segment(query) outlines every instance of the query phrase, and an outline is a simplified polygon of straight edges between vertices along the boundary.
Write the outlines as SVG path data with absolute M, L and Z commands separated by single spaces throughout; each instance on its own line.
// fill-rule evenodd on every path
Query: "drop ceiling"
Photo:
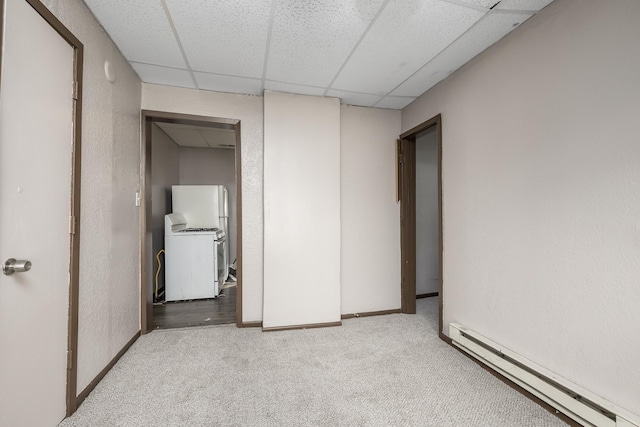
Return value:
M 206 127 L 173 123 L 155 122 L 177 145 L 182 147 L 203 148 L 230 149 L 235 149 L 235 130 L 215 127 L 211 126 Z
M 255 95 L 262 95 L 267 90 L 341 98 L 341 103 L 370 107 L 402 109 L 420 95 L 518 26 L 553 0 L 360 0 L 84 0 L 94 15 L 144 82 L 204 90 Z

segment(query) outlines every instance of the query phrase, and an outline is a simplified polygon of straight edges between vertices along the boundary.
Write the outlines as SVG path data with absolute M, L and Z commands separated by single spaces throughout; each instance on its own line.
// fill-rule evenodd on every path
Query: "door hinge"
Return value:
M 72 87 L 72 97 L 74 100 L 78 100 L 78 98 L 79 86 L 78 81 L 74 81 Z
M 77 234 L 76 233 L 76 217 L 74 216 L 70 216 L 69 223 L 69 233 L 73 235 Z
M 70 350 L 68 350 L 67 353 L 67 369 L 69 370 L 73 369 L 73 352 Z

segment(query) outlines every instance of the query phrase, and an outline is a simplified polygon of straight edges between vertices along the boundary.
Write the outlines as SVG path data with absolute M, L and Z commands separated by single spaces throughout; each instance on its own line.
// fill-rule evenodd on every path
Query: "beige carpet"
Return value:
M 566 425 L 557 418 L 492 376 L 466 357 L 437 338 L 437 299 L 418 299 L 418 315 L 393 315 L 348 319 L 341 327 L 264 333 L 257 329 L 239 329 L 230 325 L 173 330 L 155 331 L 140 338 L 98 386 L 74 415 L 60 426 L 407 426 L 476 426 L 533 427 Z

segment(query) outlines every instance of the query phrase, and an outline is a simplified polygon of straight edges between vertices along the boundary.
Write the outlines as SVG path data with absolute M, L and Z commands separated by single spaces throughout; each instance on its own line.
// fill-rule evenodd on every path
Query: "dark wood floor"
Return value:
M 224 289 L 220 297 L 213 299 L 198 300 L 175 302 L 168 302 L 161 305 L 154 305 L 153 312 L 154 329 L 163 329 L 210 325 L 231 324 L 236 323 L 236 287 Z

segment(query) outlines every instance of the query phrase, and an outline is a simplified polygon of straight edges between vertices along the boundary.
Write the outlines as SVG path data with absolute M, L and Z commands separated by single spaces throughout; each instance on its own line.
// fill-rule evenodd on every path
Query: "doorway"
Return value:
M 442 138 L 441 115 L 438 115 L 400 135 L 397 145 L 398 194 L 401 206 L 401 312 L 412 314 L 416 313 L 416 297 L 438 297 L 439 336 L 443 338 L 443 264 L 442 190 Z M 423 179 L 427 176 L 438 181 L 433 190 L 417 192 L 418 178 Z M 418 157 L 434 163 L 435 171 L 417 171 L 417 161 Z M 418 224 L 424 224 L 436 222 L 433 231 L 421 230 L 418 234 Z M 419 237 L 423 237 L 427 240 L 437 236 L 437 246 L 418 241 Z M 423 257 L 437 255 L 437 260 L 417 259 L 418 250 Z M 430 197 L 427 207 L 418 207 L 418 203 L 425 204 L 424 197 Z M 421 279 L 421 292 L 417 292 L 418 275 Z M 433 148 L 422 146 L 418 149 L 417 144 L 433 144 Z M 417 220 L 417 213 L 431 217 Z
M 242 317 L 241 200 L 240 120 L 142 110 L 143 131 L 142 140 L 142 201 L 143 221 L 141 241 L 142 277 L 142 332 L 146 333 L 154 329 L 234 323 L 240 327 Z M 173 227 L 165 227 L 165 215 L 172 213 L 172 193 L 196 188 L 199 191 L 215 191 L 216 204 L 220 193 L 220 206 L 227 206 L 224 217 L 216 215 L 215 224 L 208 225 L 224 231 L 222 235 L 207 237 L 214 228 L 199 233 L 164 233 Z M 184 271 L 189 274 L 201 268 L 204 272 L 214 270 L 216 291 L 195 297 L 176 297 L 176 286 L 188 286 L 191 293 L 194 281 L 177 279 L 172 272 L 169 289 L 165 285 L 165 274 L 168 260 L 169 268 L 183 263 L 176 261 L 177 248 L 165 258 L 168 243 L 182 247 L 188 238 L 194 241 L 185 249 L 190 251 L 210 238 L 214 246 L 210 257 L 198 252 L 199 261 L 181 252 L 195 263 Z M 215 257 L 215 264 L 204 266 L 201 262 L 212 263 Z M 205 242 L 203 252 L 210 245 Z M 223 204 L 223 193 L 227 202 Z M 222 259 L 227 260 L 223 268 Z

